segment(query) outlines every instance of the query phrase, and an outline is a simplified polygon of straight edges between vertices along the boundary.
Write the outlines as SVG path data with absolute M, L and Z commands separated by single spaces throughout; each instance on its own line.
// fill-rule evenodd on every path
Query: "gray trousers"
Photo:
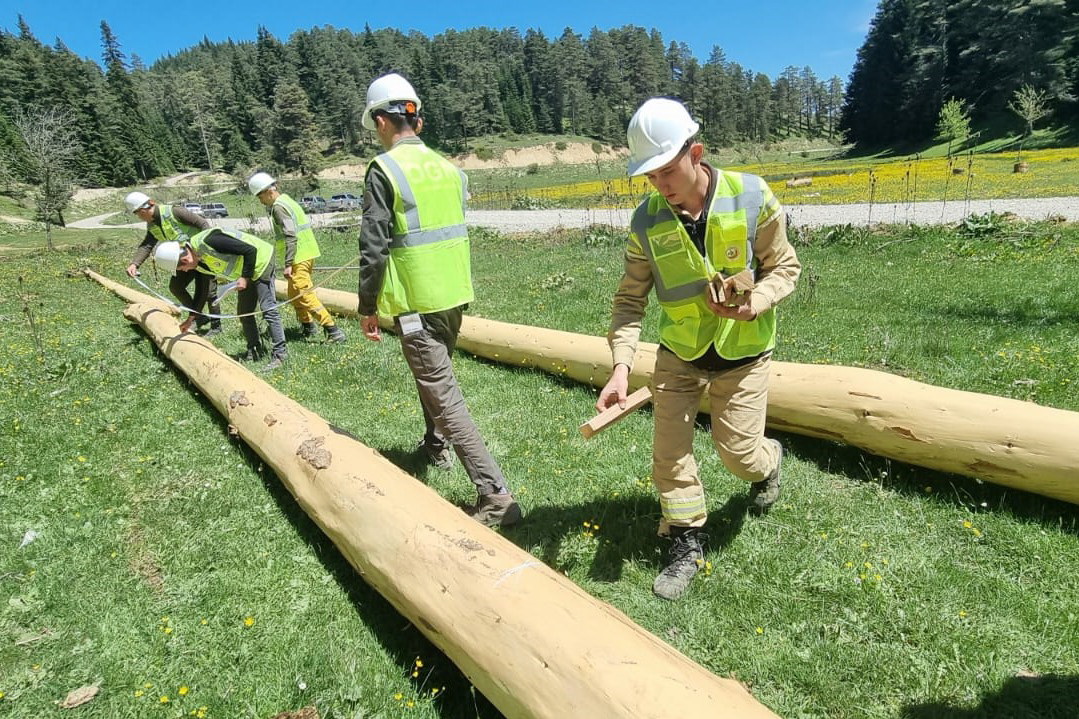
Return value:
M 426 423 L 425 446 L 432 451 L 436 451 L 450 444 L 480 495 L 492 494 L 507 489 L 507 483 L 499 466 L 487 449 L 466 405 L 452 368 L 450 355 L 455 344 L 461 321 L 462 310 L 458 309 L 422 316 L 424 329 L 407 336 L 402 334 L 399 321 L 395 318 L 395 328 L 400 338 L 403 354 L 415 380 Z
M 268 326 L 272 344 L 271 357 L 283 359 L 288 356 L 284 333 L 276 298 L 274 282 L 274 267 L 271 265 L 260 278 L 249 281 L 247 288 L 239 292 L 237 300 L 237 314 L 244 315 L 254 311 L 257 303 Z M 264 350 L 259 333 L 255 315 L 240 316 L 240 318 L 248 350 L 253 350 L 261 355 Z

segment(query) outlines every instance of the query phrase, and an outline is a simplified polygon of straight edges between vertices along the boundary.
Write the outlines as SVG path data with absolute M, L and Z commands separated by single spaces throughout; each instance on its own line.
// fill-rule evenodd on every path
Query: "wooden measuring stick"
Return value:
M 645 386 L 627 396 L 624 408 L 619 407 L 617 403 L 598 414 L 590 420 L 580 425 L 579 429 L 584 438 L 588 439 L 603 430 L 619 421 L 629 414 L 649 401 L 652 396 L 649 388 Z

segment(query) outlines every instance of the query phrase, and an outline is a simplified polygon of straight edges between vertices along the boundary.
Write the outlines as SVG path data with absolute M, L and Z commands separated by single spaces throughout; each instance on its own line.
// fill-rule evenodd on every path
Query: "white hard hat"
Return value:
M 680 102 L 665 98 L 652 98 L 645 102 L 631 118 L 627 132 L 627 141 L 630 152 L 628 175 L 634 176 L 651 172 L 665 165 L 677 156 L 687 141 L 698 132 L 699 126 Z
M 276 182 L 272 176 L 265 172 L 257 172 L 249 178 L 247 185 L 249 190 L 253 195 L 257 195 Z
M 179 260 L 183 253 L 183 250 L 179 242 L 173 241 L 166 241 L 158 244 L 155 250 L 155 262 L 165 271 L 172 274 L 176 274 L 178 264 Z
M 149 196 L 142 192 L 134 191 L 127 194 L 124 200 L 127 211 L 132 213 L 148 204 L 152 201 Z
M 399 74 L 391 73 L 375 79 L 368 88 L 366 106 L 362 116 L 362 125 L 369 130 L 376 130 L 376 125 L 371 112 L 377 110 L 383 110 L 405 114 L 417 114 L 421 108 L 422 104 L 411 84 Z

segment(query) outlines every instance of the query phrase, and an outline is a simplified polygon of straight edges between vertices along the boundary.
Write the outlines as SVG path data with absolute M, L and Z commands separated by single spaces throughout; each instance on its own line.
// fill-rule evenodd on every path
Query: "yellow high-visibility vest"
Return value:
M 282 227 L 277 222 L 273 214 L 273 208 L 279 206 L 284 207 L 291 217 L 296 229 L 296 251 L 293 262 L 297 264 L 320 256 L 320 250 L 311 225 L 302 207 L 289 195 L 281 193 L 270 208 L 271 223 L 273 227 L 275 238 L 275 248 L 279 261 L 283 266 L 286 251 L 285 242 L 285 235 Z
M 171 206 L 165 205 L 158 205 L 159 210 L 160 224 L 148 223 L 149 231 L 152 236 L 156 238 L 158 242 L 177 241 L 182 244 L 201 230 L 197 227 L 182 222 L 174 216 Z
M 211 271 L 208 272 L 199 265 L 198 270 L 206 274 L 213 274 L 221 278 L 232 281 L 241 278 L 243 266 L 243 258 L 239 255 L 220 252 L 207 244 L 206 239 L 211 232 L 219 232 L 255 247 L 257 251 L 253 279 L 259 279 L 273 260 L 273 245 L 254 235 L 237 230 L 230 230 L 211 228 L 197 233 L 190 240 L 190 245 L 199 256 L 200 261 Z
M 395 316 L 412 312 L 429 313 L 453 308 L 474 300 L 470 263 L 470 245 L 464 218 L 466 179 L 459 169 L 425 145 L 417 143 L 399 143 L 390 150 L 375 157 L 370 163 L 381 168 L 391 183 L 394 193 L 392 240 L 384 279 L 377 303 L 379 315 Z
M 708 308 L 705 297 L 707 283 L 717 272 L 729 277 L 747 269 L 755 271 L 756 263 L 752 249 L 761 213 L 768 219 L 779 205 L 764 180 L 751 174 L 718 171 L 715 192 L 708 213 L 703 255 L 696 247 L 674 209 L 660 193 L 654 192 L 636 209 L 630 228 L 652 268 L 656 295 L 662 310 L 659 327 L 660 341 L 684 360 L 690 361 L 702 356 L 712 344 L 721 357 L 732 360 L 755 356 L 774 348 L 776 335 L 775 308 L 759 314 L 753 321 L 740 321 L 718 317 Z

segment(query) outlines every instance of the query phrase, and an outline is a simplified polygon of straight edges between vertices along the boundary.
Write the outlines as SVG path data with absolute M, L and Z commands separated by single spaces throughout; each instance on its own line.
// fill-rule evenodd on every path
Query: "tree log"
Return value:
M 885 457 L 936 470 L 963 475 L 1079 504 L 1079 413 L 1040 406 L 1034 403 L 929 385 L 879 371 L 850 367 L 773 362 L 768 407 L 768 427 L 782 431 L 839 441 Z M 602 388 L 612 371 L 610 350 L 604 338 L 465 316 L 457 348 L 508 365 L 537 368 Z M 641 342 L 629 380 L 631 390 L 650 384 L 657 345 Z M 356 297 L 346 292 L 319 290 L 318 295 L 330 310 L 355 315 Z M 707 393 L 699 410 L 709 412 Z
M 133 304 L 123 314 L 140 325 L 168 357 L 190 379 L 247 442 L 275 471 L 295 498 L 365 579 L 438 646 L 507 717 L 626 717 L 706 716 L 734 719 L 763 719 L 777 716 L 754 699 L 739 683 L 715 676 L 636 625 L 621 612 L 596 599 L 501 536 L 466 517 L 464 513 L 374 451 L 274 389 L 196 335 L 179 333 L 177 321 L 154 304 Z

